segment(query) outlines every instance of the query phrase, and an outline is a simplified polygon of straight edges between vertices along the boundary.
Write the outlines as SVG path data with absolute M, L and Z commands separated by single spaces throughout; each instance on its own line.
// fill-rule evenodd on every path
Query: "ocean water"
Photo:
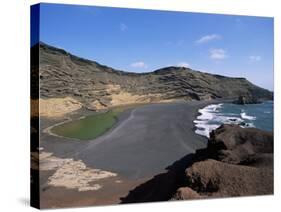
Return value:
M 269 131 L 273 131 L 273 101 L 267 101 L 260 104 L 239 105 L 235 104 L 228 103 L 214 104 L 209 105 L 199 110 L 200 115 L 194 121 L 195 126 L 196 128 L 195 133 L 209 138 L 209 133 L 213 130 L 217 128 L 222 124 L 238 124 L 242 127 L 252 127 L 261 129 Z

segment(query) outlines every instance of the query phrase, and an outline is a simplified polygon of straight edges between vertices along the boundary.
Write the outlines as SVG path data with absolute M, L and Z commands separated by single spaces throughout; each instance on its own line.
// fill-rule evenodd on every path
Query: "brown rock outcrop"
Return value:
M 185 170 L 185 182 L 183 187 L 179 188 L 173 198 L 176 199 L 190 199 L 208 197 L 230 197 L 239 196 L 264 195 L 273 194 L 274 181 L 273 166 L 273 134 L 268 132 L 253 128 L 242 128 L 237 125 L 223 125 L 211 133 L 207 148 L 196 152 L 195 157 L 195 162 Z M 199 193 L 199 196 L 194 195 Z
M 173 200 L 187 200 L 198 199 L 202 197 L 195 191 L 188 187 L 183 187 L 179 188 L 176 192 L 176 193 L 172 199 Z
M 207 150 L 210 158 L 233 164 L 240 164 L 247 163 L 248 165 L 252 162 L 255 163 L 255 158 L 260 160 L 263 154 L 265 158 L 268 158 L 268 153 L 273 153 L 273 133 L 264 131 L 254 128 L 242 128 L 238 125 L 223 125 L 210 133 L 210 138 L 208 142 Z
M 198 162 L 194 164 L 190 168 L 186 170 L 186 177 L 187 183 L 189 187 L 198 192 L 204 196 L 206 195 L 212 197 L 227 197 L 238 196 L 261 195 L 272 194 L 273 190 L 273 170 L 269 168 L 259 168 L 241 165 L 234 165 L 210 159 L 202 162 Z

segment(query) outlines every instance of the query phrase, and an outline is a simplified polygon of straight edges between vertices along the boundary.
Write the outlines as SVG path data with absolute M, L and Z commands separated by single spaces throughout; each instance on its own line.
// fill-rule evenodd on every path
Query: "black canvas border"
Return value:
M 40 38 L 39 40 L 40 32 L 40 4 L 30 6 L 30 35 L 31 33 L 30 42 L 31 46 L 30 51 L 30 101 L 31 109 L 30 107 L 31 112 L 30 121 L 30 161 L 31 165 L 30 174 L 30 206 L 40 209 L 40 186 L 39 179 L 40 181 L 39 172 L 39 137 L 40 133 L 39 128 L 40 124 L 39 109 L 39 52 L 39 46 Z

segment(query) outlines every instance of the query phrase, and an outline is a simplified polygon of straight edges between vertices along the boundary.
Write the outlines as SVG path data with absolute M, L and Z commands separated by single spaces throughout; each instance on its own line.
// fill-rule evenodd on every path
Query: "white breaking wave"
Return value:
M 209 138 L 209 136 L 210 132 L 218 128 L 220 125 L 213 124 L 201 123 L 200 124 L 196 124 L 196 128 L 197 128 L 195 131 L 195 133 Z
M 218 109 L 222 107 L 223 104 L 211 104 L 213 105 L 209 105 L 202 109 L 198 109 L 200 110 L 198 111 L 201 115 L 198 116 L 196 120 L 194 120 L 194 121 L 196 128 L 195 133 L 209 138 L 209 133 L 219 127 L 221 125 L 216 124 L 212 124 L 208 122 L 211 120 L 213 120 L 217 118 L 216 116 L 217 116 Z
M 243 119 L 252 120 L 256 120 L 256 117 L 247 115 L 246 113 L 242 111 L 242 113 L 240 113 L 241 118 Z
M 237 113 L 238 114 L 232 113 L 222 114 L 219 109 L 222 108 L 223 104 L 213 104 L 203 108 L 198 111 L 200 114 L 194 122 L 196 128 L 195 133 L 206 137 L 209 138 L 210 132 L 216 129 L 223 124 L 237 124 L 241 126 L 242 127 L 255 127 L 253 123 L 245 123 L 245 120 L 254 120 L 257 118 L 255 117 L 247 115 L 242 109 L 241 114 Z
M 218 105 L 213 104 L 211 105 L 204 107 L 206 108 L 200 109 L 199 108 L 199 112 L 201 115 L 196 118 L 199 120 L 209 120 L 213 118 L 213 112 L 215 112 L 220 108 L 222 107 L 222 104 L 216 104 Z

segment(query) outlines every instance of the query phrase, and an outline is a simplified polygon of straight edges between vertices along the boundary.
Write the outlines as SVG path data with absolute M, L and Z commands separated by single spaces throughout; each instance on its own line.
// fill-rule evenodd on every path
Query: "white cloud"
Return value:
M 186 62 L 181 62 L 177 64 L 177 66 L 182 67 L 188 68 L 191 66 Z
M 216 34 L 209 34 L 211 35 L 206 35 L 197 40 L 196 41 L 195 43 L 199 44 L 206 43 L 213 40 L 218 40 L 222 38 L 220 35 Z
M 145 68 L 148 66 L 142 61 L 137 61 L 139 62 L 135 62 L 129 65 L 132 67 L 137 68 Z
M 262 60 L 261 59 L 261 56 L 255 55 L 251 55 L 253 56 L 249 56 L 249 60 L 253 62 L 258 61 Z
M 121 22 L 119 26 L 121 31 L 125 31 L 128 30 L 128 26 L 126 24 L 122 23 Z
M 222 49 L 211 49 L 210 52 L 210 58 L 216 60 L 221 60 L 226 58 L 227 56 L 226 50 Z

